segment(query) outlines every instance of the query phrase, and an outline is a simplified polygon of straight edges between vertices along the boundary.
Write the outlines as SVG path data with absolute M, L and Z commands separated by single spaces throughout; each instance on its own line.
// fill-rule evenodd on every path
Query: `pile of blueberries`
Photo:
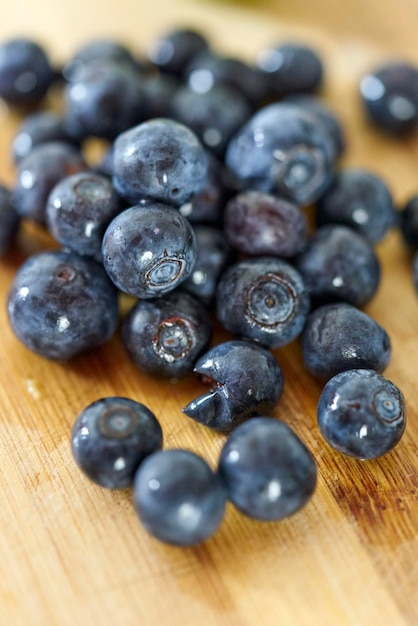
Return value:
M 227 435 L 216 472 L 199 456 L 187 450 L 162 450 L 163 436 L 158 420 L 146 406 L 127 397 L 102 397 L 80 412 L 70 439 L 75 462 L 92 481 L 108 489 L 133 486 L 135 507 L 146 529 L 162 541 L 178 545 L 193 545 L 209 537 L 220 525 L 227 499 L 250 518 L 280 520 L 303 507 L 315 491 L 317 468 L 309 449 L 285 423 L 271 417 L 283 391 L 283 375 L 273 350 L 299 339 L 306 369 L 325 384 L 318 405 L 318 426 L 325 440 L 338 451 L 359 459 L 372 459 L 391 451 L 406 429 L 402 391 L 381 375 L 390 360 L 391 346 L 387 331 L 361 309 L 374 295 L 380 282 L 380 264 L 375 248 L 391 228 L 400 227 L 406 246 L 418 249 L 418 196 L 397 211 L 386 183 L 369 170 L 338 167 L 346 142 L 340 121 L 317 94 L 323 80 L 323 64 L 316 52 L 306 45 L 287 41 L 261 51 L 255 65 L 220 54 L 198 31 L 180 27 L 160 36 L 140 60 L 118 41 L 96 40 L 79 49 L 61 69 L 53 68 L 44 49 L 32 40 L 16 39 L 0 44 L 0 98 L 27 113 L 11 146 L 18 176 L 13 190 L 0 186 L 0 253 L 7 254 L 23 222 L 31 221 L 48 230 L 60 246 L 29 257 L 18 271 L 9 291 L 7 307 L 11 329 L 25 346 L 44 357 L 62 361 L 103 344 L 115 333 L 120 319 L 120 293 L 132 295 L 136 302 L 121 322 L 121 339 L 129 358 L 141 371 L 174 380 L 195 371 L 208 385 L 208 392 L 190 402 L 182 411 L 193 419 Z M 406 63 L 395 63 L 361 78 L 360 93 L 366 114 L 385 132 L 402 135 L 418 124 L 418 70 Z M 101 138 L 107 145 L 100 162 L 89 166 L 84 147 L 90 138 Z M 52 85 L 62 93 L 61 113 L 41 107 Z M 220 344 L 212 344 L 213 323 L 221 324 L 234 338 Z M 315 229 L 307 219 L 307 206 L 315 206 Z M 414 275 L 418 286 L 418 256 Z

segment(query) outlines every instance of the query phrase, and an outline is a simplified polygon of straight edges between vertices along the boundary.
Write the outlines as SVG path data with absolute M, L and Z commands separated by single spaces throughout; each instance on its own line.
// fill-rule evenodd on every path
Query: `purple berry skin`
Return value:
M 81 172 L 63 179 L 54 187 L 49 195 L 46 207 L 46 220 L 49 231 L 58 242 L 79 254 L 93 257 L 98 262 L 102 261 L 101 245 L 104 233 L 109 223 L 122 209 L 122 203 L 112 186 L 108 178 L 94 173 Z
M 218 470 L 226 486 L 229 500 L 243 513 L 249 517 L 264 521 L 277 521 L 294 514 L 307 504 L 315 491 L 317 476 L 316 464 L 310 451 L 289 426 L 276 419 L 261 416 L 249 420 L 237 427 L 229 436 L 221 451 Z
M 342 224 L 352 228 L 364 236 L 374 244 L 382 240 L 394 225 L 396 220 L 396 215 L 392 196 L 390 190 L 381 178 L 369 171 L 356 168 L 347 168 L 338 173 L 330 186 L 317 203 L 316 212 L 316 221 L 318 226 L 330 224 Z
M 106 397 L 95 401 L 81 411 L 72 427 L 71 440 L 72 454 L 77 465 L 90 480 L 103 487 L 111 489 L 123 489 L 131 486 L 139 464 L 150 454 L 162 448 L 163 436 L 160 424 L 153 413 L 144 405 L 131 399 L 123 397 Z
M 287 262 L 277 257 L 261 257 L 239 261 L 228 268 L 222 276 L 218 285 L 216 303 L 217 316 L 224 328 L 239 338 L 250 339 L 270 348 L 280 347 L 291 342 L 302 332 L 310 307 L 310 299 L 301 274 Z
M 213 385 L 210 391 L 189 403 L 183 410 L 185 414 L 202 424 L 221 432 L 229 432 L 242 422 L 253 416 L 262 415 L 270 415 L 275 408 L 282 394 L 283 388 L 283 375 L 278 362 L 270 351 L 250 342 L 235 340 L 216 345 L 199 358 L 195 365 L 194 371 L 204 377 L 205 382 L 210 380 Z
M 48 197 L 53 188 L 61 179 L 78 172 L 87 170 L 87 166 L 79 150 L 69 144 L 61 142 L 47 142 L 37 146 L 25 157 L 19 162 L 17 172 L 17 182 L 12 192 L 13 203 L 21 217 L 38 223 L 42 225 L 46 225 L 46 206 Z
M 168 294 L 163 298 L 148 300 L 139 300 L 129 312 L 122 323 L 122 339 L 125 350 L 131 359 L 139 369 L 153 375 L 170 378 L 180 378 L 192 372 L 194 364 L 198 358 L 208 347 L 212 333 L 211 321 L 204 305 L 191 295 L 180 290 Z
M 171 119 L 155 118 L 128 130 L 117 137 L 114 144 L 113 183 L 118 193 L 130 203 L 135 204 L 144 199 L 164 202 L 179 207 L 190 200 L 204 188 L 208 173 L 208 159 L 205 151 L 197 137 L 189 128 Z
M 329 185 L 332 177 L 337 156 L 339 152 L 333 136 L 328 129 L 313 112 L 291 103 L 279 102 L 263 107 L 234 135 L 228 144 L 224 161 L 236 179 L 236 184 L 246 188 L 280 194 L 301 205 L 306 205 L 318 199 Z
M 14 38 L 0 44 L 0 97 L 12 104 L 19 105 L 37 105 L 45 95 L 54 80 L 55 75 L 45 51 L 38 43 L 25 38 Z
M 31 350 L 47 358 L 65 361 L 84 351 L 92 349 L 102 344 L 112 336 L 118 323 L 118 304 L 117 291 L 101 265 L 92 260 L 64 250 L 54 250 L 40 253 L 31 257 L 19 268 L 8 294 L 8 314 L 11 327 L 18 339 Z
M 342 372 L 336 375 L 327 382 L 319 399 L 317 411 L 318 425 L 322 436 L 333 448 L 342 453 L 363 460 L 377 458 L 391 451 L 399 442 L 404 432 L 406 424 L 405 404 L 402 392 L 391 382 L 373 370 L 361 369 L 355 369 Z
M 5 254 L 11 246 L 18 232 L 20 224 L 20 217 L 14 208 L 11 201 L 11 192 L 7 188 L 0 184 L 0 256 Z
M 103 264 L 111 279 L 121 291 L 140 298 L 152 298 L 161 297 L 181 284 L 191 274 L 196 257 L 196 243 L 193 229 L 187 220 L 175 209 L 159 202 L 148 204 L 138 205 L 124 210 L 111 221 L 104 235 L 102 245 Z
M 318 379 L 327 380 L 338 373 L 350 369 L 373 369 L 381 374 L 389 362 L 391 354 L 391 344 L 390 339 L 385 329 L 366 313 L 349 304 L 341 303 L 324 305 L 318 308 L 309 315 L 301 337 L 303 361 L 307 370 Z
M 320 228 L 315 231 L 306 248 L 297 259 L 296 264 L 304 279 L 311 297 L 312 304 L 316 306 L 338 301 L 343 301 L 358 307 L 364 306 L 375 294 L 380 282 L 380 262 L 370 241 L 351 228 L 341 225 L 328 225 Z
M 245 191 L 231 198 L 225 207 L 224 220 L 224 232 L 229 242 L 236 250 L 253 256 L 270 255 L 279 256 L 283 258 L 291 258 L 303 250 L 307 241 L 307 221 L 305 215 L 297 205 L 283 198 L 257 191 Z
M 147 531 L 162 542 L 179 546 L 193 546 L 206 540 L 217 530 L 223 518 L 226 501 L 226 491 L 221 479 L 200 456 L 190 451 L 177 449 L 156 452 L 146 458 L 139 467 L 134 480 L 134 504 L 140 520 Z

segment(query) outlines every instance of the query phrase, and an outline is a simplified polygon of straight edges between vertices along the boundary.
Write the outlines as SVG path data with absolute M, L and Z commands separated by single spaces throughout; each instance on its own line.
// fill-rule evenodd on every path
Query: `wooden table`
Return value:
M 7 325 L 4 302 L 14 272 L 27 255 L 50 245 L 48 239 L 27 226 L 21 233 L 16 250 L 0 261 L 1 334 L 0 354 L 0 625 L 26 626 L 200 624 L 204 626 L 358 626 L 378 623 L 401 626 L 418 624 L 418 397 L 418 299 L 412 286 L 411 259 L 395 231 L 377 248 L 384 272 L 379 292 L 367 309 L 391 334 L 394 354 L 386 373 L 405 393 L 409 420 L 406 434 L 396 450 L 380 460 L 360 463 L 335 453 L 320 439 L 314 411 L 321 387 L 303 370 L 298 342 L 275 352 L 286 376 L 285 393 L 275 414 L 293 427 L 312 450 L 320 467 L 317 492 L 304 511 L 281 523 L 258 523 L 247 519 L 229 507 L 220 531 L 202 546 L 181 550 L 158 543 L 141 528 L 133 509 L 129 490 L 113 493 L 90 484 L 79 472 L 70 456 L 69 435 L 74 418 L 84 406 L 101 396 L 113 394 L 129 396 L 147 404 L 161 420 L 165 435 L 165 447 L 186 447 L 202 454 L 214 467 L 224 438 L 190 421 L 179 410 L 202 389 L 193 377 L 175 384 L 163 383 L 139 373 L 127 359 L 118 336 L 94 354 L 83 356 L 66 365 L 49 362 L 20 346 Z M 170 26 L 188 23 L 203 28 L 222 50 L 253 59 L 262 45 L 290 38 L 306 39 L 322 53 L 326 66 L 325 96 L 347 128 L 348 148 L 343 164 L 368 167 L 385 178 L 399 204 L 418 190 L 418 135 L 402 141 L 386 138 L 367 125 L 358 102 L 357 85 L 363 71 L 397 54 L 417 63 L 418 2 L 402 0 L 348 0 L 344 3 L 321 0 L 286 3 L 261 2 L 241 9 L 221 3 L 156 0 L 152 2 L 75 0 L 70 3 L 24 0 L 10 4 L 0 21 L 0 38 L 25 33 L 42 40 L 57 61 L 67 58 L 78 45 L 94 37 L 107 35 L 122 38 L 140 54 L 154 37 Z M 0 178 L 12 186 L 14 175 L 8 148 L 20 118 L 2 108 Z

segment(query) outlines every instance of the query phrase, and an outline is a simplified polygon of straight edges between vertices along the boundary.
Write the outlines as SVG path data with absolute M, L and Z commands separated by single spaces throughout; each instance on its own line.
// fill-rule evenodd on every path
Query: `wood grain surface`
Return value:
M 0 624 L 16 626 L 130 625 L 305 626 L 417 625 L 418 621 L 418 396 L 418 299 L 412 284 L 411 259 L 395 231 L 377 248 L 383 269 L 381 287 L 367 311 L 385 327 L 392 338 L 393 357 L 385 374 L 405 392 L 409 426 L 397 450 L 376 461 L 358 462 L 333 452 L 319 437 L 315 412 L 321 386 L 303 370 L 298 342 L 275 352 L 285 374 L 285 392 L 275 415 L 290 424 L 313 451 L 319 467 L 319 485 L 313 498 L 304 510 L 281 523 L 258 523 L 245 518 L 229 506 L 223 525 L 214 537 L 196 548 L 180 549 L 161 544 L 147 534 L 136 519 L 129 490 L 114 493 L 95 486 L 80 474 L 72 459 L 69 444 L 70 429 L 79 411 L 93 400 L 112 393 L 132 397 L 150 406 L 162 423 L 166 447 L 185 447 L 201 454 L 215 467 L 223 439 L 186 418 L 179 410 L 202 389 L 193 376 L 178 383 L 161 382 L 139 373 L 126 357 L 118 335 L 101 349 L 66 364 L 49 362 L 23 348 L 9 329 L 5 311 L 6 294 L 16 269 L 28 255 L 51 245 L 48 236 L 28 224 L 21 232 L 15 250 L 0 260 L 0 415 Z M 220 49 L 253 59 L 261 46 L 291 38 L 305 39 L 322 53 L 327 71 L 323 95 L 344 122 L 349 146 L 342 164 L 368 167 L 385 178 L 399 204 L 418 190 L 418 135 L 400 141 L 383 136 L 366 123 L 357 98 L 359 77 L 378 62 L 398 56 L 418 63 L 418 2 L 411 0 L 347 0 L 343 3 L 324 0 L 246 3 L 244 8 L 219 2 L 74 0 L 66 4 L 48 0 L 17 0 L 1 13 L 0 38 L 25 34 L 41 39 L 57 62 L 65 60 L 77 46 L 91 38 L 106 35 L 122 38 L 140 55 L 155 36 L 171 26 L 188 24 L 203 28 Z M 21 118 L 2 105 L 0 109 L 0 180 L 12 186 L 15 176 L 10 158 L 10 142 Z M 217 332 L 216 340 L 227 337 Z

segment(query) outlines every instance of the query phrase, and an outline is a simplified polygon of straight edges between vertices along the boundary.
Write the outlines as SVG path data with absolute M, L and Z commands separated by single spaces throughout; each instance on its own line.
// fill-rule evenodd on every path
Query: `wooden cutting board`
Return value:
M 290 424 L 313 451 L 319 467 L 319 483 L 313 499 L 303 511 L 280 523 L 258 523 L 245 518 L 229 506 L 223 526 L 214 537 L 196 548 L 178 549 L 158 543 L 143 530 L 134 513 L 129 490 L 113 493 L 92 485 L 79 472 L 70 456 L 69 435 L 76 416 L 84 406 L 103 395 L 127 395 L 148 405 L 162 422 L 166 447 L 185 447 L 200 453 L 215 467 L 223 438 L 192 422 L 179 410 L 203 388 L 193 377 L 175 384 L 156 380 L 139 373 L 125 355 L 118 335 L 101 349 L 65 365 L 47 361 L 21 346 L 8 327 L 4 304 L 9 285 L 18 266 L 28 255 L 50 245 L 49 238 L 30 227 L 24 227 L 15 251 L 0 260 L 0 325 L 0 624 L 17 626 L 134 625 L 335 626 L 368 626 L 375 623 L 402 626 L 418 624 L 418 399 L 418 298 L 412 286 L 411 259 L 395 231 L 377 248 L 383 270 L 380 291 L 366 310 L 390 332 L 394 354 L 385 374 L 405 392 L 409 420 L 405 436 L 395 451 L 378 461 L 360 462 L 338 455 L 321 440 L 316 424 L 316 405 L 321 388 L 303 369 L 298 342 L 275 352 L 285 374 L 285 392 L 275 415 Z M 357 97 L 359 77 L 374 64 L 398 54 L 418 63 L 418 2 L 389 0 L 385 2 L 350 0 L 337 4 L 316 0 L 306 3 L 253 3 L 253 9 L 206 2 L 74 0 L 70 3 L 23 0 L 10 5 L 0 21 L 0 38 L 25 34 L 41 39 L 57 62 L 67 59 L 77 46 L 91 38 L 108 35 L 124 39 L 139 55 L 151 40 L 170 26 L 188 24 L 202 28 L 222 50 L 252 59 L 263 45 L 294 38 L 305 40 L 322 52 L 326 69 L 325 97 L 341 118 L 347 131 L 348 149 L 343 164 L 368 167 L 385 178 L 399 204 L 418 190 L 418 135 L 400 141 L 384 137 L 366 123 Z M 13 185 L 14 173 L 9 156 L 10 143 L 20 118 L 3 107 L 0 111 L 0 180 Z

